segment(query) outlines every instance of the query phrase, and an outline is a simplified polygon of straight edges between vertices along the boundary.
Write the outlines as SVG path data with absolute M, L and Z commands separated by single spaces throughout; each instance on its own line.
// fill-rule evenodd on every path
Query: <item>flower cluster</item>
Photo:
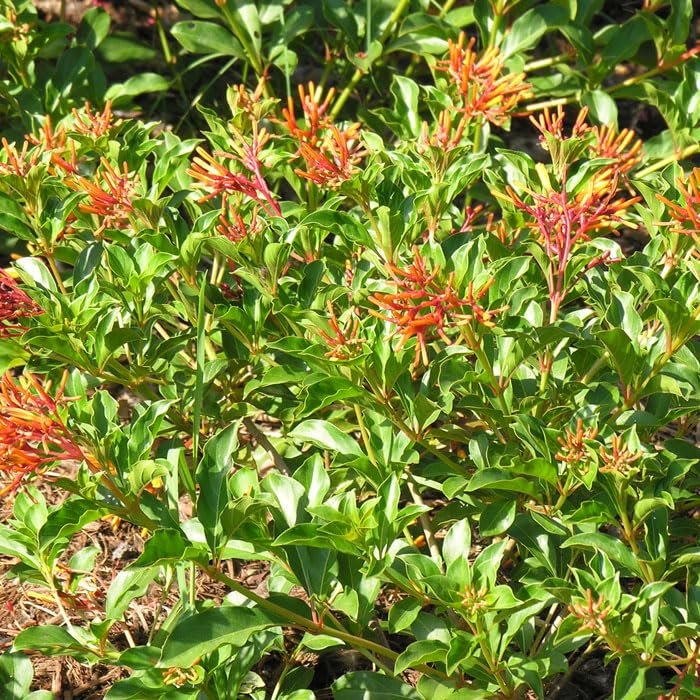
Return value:
M 695 237 L 700 236 L 700 168 L 695 167 L 689 175 L 681 177 L 675 182 L 683 200 L 683 204 L 674 203 L 664 196 L 657 194 L 657 198 L 667 206 L 676 232 L 681 233 Z
M 582 420 L 578 419 L 575 433 L 566 428 L 564 437 L 558 437 L 557 440 L 561 446 L 559 452 L 556 453 L 555 458 L 570 467 L 574 467 L 580 465 L 588 461 L 589 453 L 585 441 L 595 439 L 597 432 L 597 428 L 593 427 L 584 429 Z
M 612 472 L 627 475 L 633 468 L 634 463 L 638 461 L 642 456 L 642 452 L 632 453 L 622 442 L 622 438 L 618 435 L 614 435 L 612 438 L 611 452 L 607 452 L 605 447 L 601 447 L 599 451 L 603 465 L 600 470 L 602 472 Z
M 450 274 L 446 282 L 438 282 L 439 267 L 429 272 L 419 250 L 414 247 L 414 262 L 406 269 L 402 269 L 391 263 L 387 265 L 387 269 L 397 289 L 396 293 L 378 293 L 368 298 L 383 311 L 370 310 L 370 313 L 396 326 L 396 333 L 400 336 L 399 349 L 411 338 L 416 337 L 416 344 L 414 368 L 422 361 L 424 365 L 428 366 L 427 344 L 437 336 L 448 344 L 452 342 L 445 331 L 459 321 L 468 321 L 474 319 L 485 325 L 493 325 L 492 319 L 500 310 L 485 310 L 478 302 L 486 293 L 491 283 L 487 283 L 477 293 L 470 282 L 466 299 L 459 296 L 454 288 L 454 275 Z M 468 308 L 468 313 L 461 313 Z
M 525 227 L 535 234 L 542 244 L 549 261 L 547 280 L 551 305 L 550 312 L 550 322 L 554 321 L 572 283 L 567 281 L 566 274 L 574 249 L 579 244 L 590 240 L 593 235 L 612 229 L 623 223 L 630 225 L 623 216 L 631 206 L 639 201 L 638 197 L 618 198 L 617 175 L 609 179 L 609 174 L 599 177 L 593 176 L 573 193 L 567 191 L 565 169 L 563 181 L 559 192 L 549 187 L 542 193 L 530 192 L 531 203 L 526 202 L 510 187 L 506 186 L 507 198 L 518 209 L 526 214 Z M 589 260 L 584 270 L 611 260 L 608 252 Z
M 475 39 L 471 38 L 465 47 L 466 35 L 462 32 L 457 42 L 449 41 L 449 59 L 438 62 L 438 69 L 447 73 L 451 81 L 456 87 L 461 99 L 460 109 L 466 117 L 481 116 L 488 121 L 499 126 L 506 123 L 517 104 L 528 95 L 530 87 L 525 81 L 523 73 L 503 73 L 504 64 L 498 49 L 494 47 L 486 49 L 480 58 L 474 50 Z
M 569 136 L 565 135 L 564 128 L 566 116 L 561 104 L 555 112 L 551 112 L 549 108 L 545 108 L 539 115 L 530 117 L 530 121 L 540 133 L 540 142 L 544 149 L 548 149 L 548 136 L 556 140 L 561 141 L 571 138 L 578 138 L 584 136 L 588 129 L 586 119 L 588 111 L 585 107 L 580 110 Z
M 75 143 L 68 139 L 66 128 L 62 125 L 54 129 L 51 118 L 47 115 L 44 119 L 41 127 L 37 135 L 27 134 L 19 151 L 15 145 L 8 143 L 6 139 L 2 139 L 5 162 L 0 162 L 0 175 L 13 175 L 23 178 L 41 161 L 43 155 L 48 154 L 50 163 L 64 173 L 73 174 L 77 173 L 77 161 Z
M 261 153 L 271 137 L 265 129 L 259 129 L 254 121 L 250 141 L 237 129 L 231 126 L 233 153 L 216 151 L 211 155 L 201 148 L 196 149 L 198 156 L 193 159 L 192 167 L 186 171 L 206 191 L 199 201 L 206 201 L 216 197 L 239 193 L 257 202 L 270 215 L 281 215 L 281 210 L 262 174 Z M 235 172 L 216 160 L 217 157 L 229 162 L 239 163 L 246 173 Z
M 360 161 L 365 153 L 357 138 L 358 132 L 354 127 L 341 131 L 336 127 L 332 127 L 320 143 L 315 146 L 307 143 L 302 143 L 299 151 L 306 164 L 306 170 L 296 169 L 295 172 L 300 176 L 311 181 L 320 186 L 337 187 L 351 177 L 353 169 Z
M 342 328 L 330 302 L 327 306 L 329 314 L 328 322 L 332 330 L 332 334 L 326 332 L 322 329 L 318 327 L 317 331 L 327 344 L 329 349 L 326 356 L 336 360 L 348 360 L 357 355 L 364 339 L 358 336 L 360 325 L 360 319 L 355 316 L 348 319 Z
M 16 332 L 25 330 L 24 326 L 17 322 L 24 318 L 42 314 L 43 310 L 18 286 L 16 281 L 3 270 L 0 270 L 0 337 L 6 337 Z
M 237 243 L 252 235 L 256 234 L 260 229 L 260 221 L 258 217 L 258 209 L 254 208 L 250 217 L 250 222 L 247 223 L 239 211 L 224 199 L 222 203 L 222 209 L 216 229 L 219 234 L 235 243 Z
M 1 496 L 16 490 L 27 476 L 39 472 L 50 463 L 67 460 L 83 461 L 87 456 L 71 435 L 58 413 L 63 393 L 63 386 L 59 387 L 53 399 L 49 393 L 50 385 L 43 386 L 37 378 L 27 372 L 19 379 L 8 372 L 0 378 L 0 472 L 11 481 L 0 491 Z
M 451 110 L 442 110 L 439 115 L 431 134 L 427 121 L 422 123 L 421 133 L 419 143 L 419 147 L 423 150 L 430 147 L 439 149 L 444 152 L 448 152 L 459 146 L 469 119 L 463 114 L 455 127 L 453 123 L 453 116 Z
M 606 605 L 604 597 L 601 594 L 596 601 L 591 590 L 587 589 L 585 593 L 585 600 L 578 602 L 573 602 L 568 607 L 570 613 L 575 617 L 580 620 L 582 630 L 594 632 L 603 637 L 607 635 L 606 619 L 612 611 L 612 608 Z
M 28 141 L 24 141 L 20 151 L 18 151 L 16 145 L 9 143 L 4 136 L 1 141 L 3 148 L 4 162 L 0 162 L 0 175 L 14 175 L 21 178 L 25 178 L 31 169 L 35 167 L 39 160 L 40 154 L 36 149 L 30 150 L 31 145 Z
M 113 115 L 111 107 L 111 102 L 107 101 L 102 112 L 92 112 L 90 103 L 86 101 L 82 115 L 74 108 L 72 112 L 74 118 L 73 129 L 79 133 L 90 137 L 94 139 L 98 139 L 120 123 L 120 121 L 114 121 Z
M 315 145 L 320 139 L 323 130 L 330 127 L 332 123 L 327 113 L 335 94 L 335 88 L 329 88 L 324 100 L 320 91 L 315 86 L 313 82 L 309 82 L 306 90 L 303 84 L 298 86 L 298 91 L 306 125 L 301 126 L 297 120 L 295 115 L 293 98 L 289 95 L 287 108 L 282 109 L 286 127 L 291 135 L 301 143 Z
M 555 113 L 546 108 L 538 116 L 531 116 L 530 120 L 540 133 L 540 142 L 543 148 L 551 152 L 568 140 L 585 139 L 581 153 L 588 158 L 602 158 L 612 160 L 611 164 L 602 168 L 595 176 L 601 187 L 616 185 L 619 179 L 625 179 L 629 173 L 641 160 L 642 142 L 632 130 L 626 128 L 618 132 L 616 128 L 611 125 L 595 126 L 591 127 L 586 120 L 588 113 L 587 107 L 581 108 L 568 136 L 564 130 L 566 114 L 560 104 Z
M 96 215 L 100 221 L 98 228 L 95 232 L 96 237 L 106 229 L 123 229 L 129 225 L 129 218 L 134 209 L 132 199 L 137 192 L 138 178 L 134 173 L 130 173 L 125 162 L 122 167 L 122 172 L 116 169 L 103 157 L 101 161 L 101 171 L 94 182 L 78 175 L 67 183 L 74 189 L 87 195 L 87 200 L 80 203 L 79 208 L 82 212 Z
M 617 191 L 615 186 L 607 188 L 604 182 L 592 178 L 586 187 L 573 194 L 567 192 L 565 184 L 560 191 L 548 190 L 543 193 L 530 192 L 532 203 L 527 203 L 510 187 L 506 188 L 510 201 L 519 209 L 529 215 L 525 225 L 539 236 L 545 248 L 546 253 L 552 258 L 567 259 L 574 245 L 590 240 L 593 234 L 613 227 L 623 221 L 622 216 L 627 209 L 639 200 L 638 198 L 616 199 Z
M 300 125 L 295 115 L 293 99 L 289 98 L 287 108 L 283 108 L 284 123 L 290 134 L 298 143 L 297 155 L 305 161 L 305 169 L 299 168 L 295 169 L 296 174 L 320 186 L 335 188 L 351 177 L 353 171 L 364 155 L 364 150 L 359 140 L 359 124 L 352 124 L 343 129 L 333 124 L 328 112 L 336 91 L 330 88 L 324 99 L 320 89 L 310 82 L 307 87 L 299 85 L 299 95 L 304 118 L 304 126 Z

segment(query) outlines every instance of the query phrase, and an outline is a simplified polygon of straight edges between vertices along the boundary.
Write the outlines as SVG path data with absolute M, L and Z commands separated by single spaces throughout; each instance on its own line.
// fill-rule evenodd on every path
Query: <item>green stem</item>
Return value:
M 635 175 L 636 178 L 643 178 L 652 173 L 663 168 L 668 165 L 681 161 L 694 154 L 700 152 L 700 142 L 687 147 L 683 150 L 668 157 L 658 161 L 639 171 Z
M 438 16 L 441 20 L 447 14 L 455 3 L 456 0 L 447 0 L 441 10 Z
M 585 375 L 579 380 L 584 384 L 588 384 L 597 373 L 606 363 L 609 357 L 607 349 L 593 364 Z
M 64 295 L 67 294 L 67 290 L 63 282 L 59 271 L 54 258 L 53 253 L 45 252 L 45 257 L 51 271 L 60 290 Z
M 465 323 L 460 329 L 468 347 L 474 352 L 479 362 L 488 375 L 489 380 L 489 384 L 495 396 L 499 406 L 504 415 L 508 416 L 510 412 L 505 401 L 503 394 L 503 390 L 496 377 L 493 368 L 480 343 L 469 325 Z M 506 442 L 501 434 L 497 432 L 500 442 Z
M 264 71 L 262 63 L 258 52 L 256 48 L 251 42 L 247 32 L 241 26 L 240 18 L 230 10 L 230 3 L 225 2 L 222 9 L 230 29 L 241 44 L 248 59 L 258 77 L 261 77 Z M 265 89 L 266 98 L 270 96 Z
M 444 573 L 444 566 L 440 550 L 437 544 L 430 519 L 427 513 L 423 512 L 419 515 L 419 519 L 430 553 L 431 557 L 442 573 Z M 423 507 L 425 504 L 421 496 L 411 475 L 407 473 L 406 478 L 407 487 L 413 501 L 417 505 Z
M 373 448 L 372 448 L 369 436 L 364 420 L 360 406 L 358 404 L 354 404 L 354 411 L 361 435 L 363 443 L 369 459 L 373 466 L 378 467 L 378 463 Z
M 555 56 L 536 60 L 526 63 L 522 70 L 527 73 L 535 71 L 561 63 L 566 62 L 569 57 L 569 54 L 563 53 Z
M 331 121 L 337 118 L 345 103 L 360 80 L 364 76 L 364 71 L 358 68 L 353 74 L 350 80 L 335 102 L 330 114 Z M 379 40 L 382 46 L 392 32 L 396 24 L 410 4 L 410 0 L 399 0 L 394 10 L 389 18 L 386 26 Z
M 367 650 L 387 659 L 394 661 L 399 657 L 398 653 L 377 643 L 347 632 L 316 623 L 273 602 L 260 596 L 236 581 L 227 576 L 211 565 L 198 564 L 201 570 L 213 579 L 221 583 L 255 603 L 263 610 L 281 618 L 289 625 L 301 630 L 307 631 L 313 634 L 327 634 L 347 643 L 354 648 Z M 422 666 L 422 670 L 429 675 L 436 676 L 435 670 Z
M 494 15 L 493 24 L 490 31 L 488 39 L 487 47 L 490 48 L 496 46 L 497 39 L 498 33 L 503 17 L 503 13 L 499 10 L 494 9 Z
M 204 384 L 205 347 L 206 333 L 205 299 L 206 287 L 206 277 L 203 277 L 200 290 L 198 302 L 197 325 L 196 366 L 194 404 L 193 408 L 192 449 L 193 460 L 196 464 L 199 454 L 199 443 L 201 423 L 201 416 L 203 400 Z
M 627 497 L 621 489 L 618 494 L 618 511 L 625 540 L 629 545 L 637 560 L 644 580 L 647 584 L 653 582 L 655 578 L 651 570 L 646 563 L 640 559 L 640 550 L 636 538 L 636 532 L 630 521 L 627 511 Z

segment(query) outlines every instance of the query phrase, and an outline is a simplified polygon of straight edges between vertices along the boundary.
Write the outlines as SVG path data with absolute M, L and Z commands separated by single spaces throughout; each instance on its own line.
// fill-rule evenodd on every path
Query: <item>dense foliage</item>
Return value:
M 148 37 L 112 30 L 105 9 L 90 9 L 78 27 L 41 17 L 29 2 L 0 0 L 0 116 L 5 135 L 0 162 L 0 221 L 6 265 L 0 277 L 0 489 L 13 503 L 13 517 L 0 526 L 0 552 L 15 559 L 6 576 L 41 588 L 62 622 L 24 628 L 0 660 L 0 676 L 12 699 L 52 697 L 48 690 L 29 692 L 33 672 L 26 654 L 58 655 L 130 669 L 108 692 L 107 698 L 314 698 L 304 654 L 341 646 L 358 652 L 361 663 L 331 683 L 334 698 L 556 698 L 586 660 L 598 657 L 613 675 L 615 699 L 700 697 L 697 681 L 700 627 L 699 458 L 695 439 L 700 391 L 700 171 L 691 164 L 700 147 L 700 59 L 691 43 L 691 0 L 647 1 L 611 17 L 603 2 L 483 0 L 467 3 L 400 0 L 266 2 L 178 0 L 182 15 L 170 26 L 158 9 Z M 140 527 L 144 550 L 102 590 L 93 576 L 99 549 L 70 547 L 80 529 L 105 517 L 117 528 Z M 131 604 L 146 594 L 159 601 L 148 637 L 126 645 L 120 631 Z M 266 562 L 266 589 L 253 591 L 236 577 L 237 566 L 250 561 Z M 222 600 L 199 596 L 202 581 L 216 581 L 227 594 Z M 272 657 L 281 661 L 271 683 L 261 672 Z M 149 70 L 123 79 L 130 58 Z

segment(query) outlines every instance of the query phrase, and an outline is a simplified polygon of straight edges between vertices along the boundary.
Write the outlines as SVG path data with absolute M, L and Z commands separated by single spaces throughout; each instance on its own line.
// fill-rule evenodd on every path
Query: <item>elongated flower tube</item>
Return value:
M 287 107 L 282 109 L 282 113 L 285 119 L 285 123 L 289 133 L 301 143 L 315 144 L 321 137 L 322 130 L 330 127 L 332 123 L 327 113 L 335 95 L 335 88 L 330 88 L 324 98 L 313 82 L 309 82 L 307 88 L 302 84 L 298 86 L 299 97 L 305 121 L 304 127 L 300 125 L 296 118 L 293 99 L 289 95 Z

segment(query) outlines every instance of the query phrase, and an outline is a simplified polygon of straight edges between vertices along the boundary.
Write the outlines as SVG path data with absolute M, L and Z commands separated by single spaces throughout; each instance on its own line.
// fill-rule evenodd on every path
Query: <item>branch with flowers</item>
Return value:
M 466 7 L 449 1 L 427 10 L 418 3 L 289 3 L 279 6 L 204 0 L 178 3 L 192 18 L 155 13 L 154 30 L 172 77 L 135 76 L 109 91 L 112 102 L 90 92 L 88 69 L 116 54 L 114 41 L 99 50 L 107 14 L 95 7 L 65 40 L 76 71 L 53 61 L 43 20 L 28 7 L 0 19 L 0 67 L 17 82 L 7 95 L 33 110 L 0 134 L 0 229 L 7 233 L 0 284 L 0 493 L 8 504 L 0 528 L 0 555 L 12 559 L 3 580 L 37 619 L 14 634 L 0 668 L 18 674 L 40 654 L 111 666 L 106 697 L 362 697 L 540 699 L 582 695 L 580 668 L 594 668 L 610 697 L 693 697 L 697 655 L 698 390 L 700 171 L 691 161 L 698 127 L 690 91 L 697 60 L 683 3 L 647 3 L 612 23 L 583 6 L 491 0 Z M 81 544 L 88 535 L 100 543 L 120 538 L 134 546 L 131 559 Z M 26 47 L 30 68 L 19 71 L 19 43 L 40 32 Z M 667 12 L 672 33 L 659 30 Z

